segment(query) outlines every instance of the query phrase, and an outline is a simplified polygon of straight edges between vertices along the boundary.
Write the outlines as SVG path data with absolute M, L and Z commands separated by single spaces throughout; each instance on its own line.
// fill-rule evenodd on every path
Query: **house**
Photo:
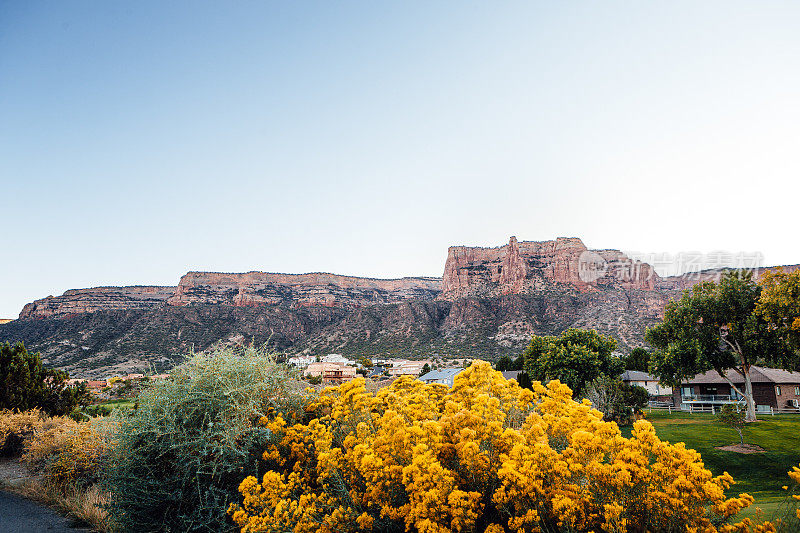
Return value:
M 428 363 L 429 369 L 431 365 L 429 361 L 394 360 L 392 368 L 389 371 L 390 376 L 397 376 L 406 375 L 419 376 L 421 373 L 424 366 Z
M 108 386 L 108 382 L 105 380 L 93 380 L 77 378 L 69 379 L 65 381 L 66 386 L 72 387 L 76 386 L 82 383 L 85 383 L 88 389 L 94 391 L 98 391 Z
M 436 383 L 442 384 L 452 388 L 455 376 L 464 370 L 463 368 L 446 368 L 444 369 L 436 370 L 428 372 L 417 378 L 427 384 Z
M 753 388 L 753 396 L 757 412 L 765 413 L 782 412 L 800 412 L 800 372 L 794 372 L 757 366 L 751 366 L 750 377 Z M 711 410 L 725 404 L 744 404 L 744 400 L 730 385 L 727 381 L 714 370 L 695 376 L 673 391 L 674 405 L 684 411 Z M 726 376 L 739 390 L 744 390 L 744 377 L 732 369 L 726 372 Z
M 369 370 L 367 377 L 371 379 L 378 379 L 378 377 L 382 375 L 386 370 L 385 366 L 378 365 L 373 367 Z
M 288 358 L 287 363 L 288 365 L 293 366 L 300 368 L 305 368 L 312 363 L 316 362 L 316 356 L 306 355 L 304 356 L 295 356 Z
M 321 360 L 322 362 L 331 363 L 354 364 L 356 363 L 352 360 L 350 360 L 343 356 L 339 354 L 329 354 L 322 357 Z
M 658 379 L 645 372 L 633 370 L 626 370 L 620 377 L 624 383 L 631 385 L 639 386 L 647 390 L 650 396 L 659 400 L 669 400 L 672 396 L 673 392 L 671 387 L 662 385 L 659 383 Z
M 356 368 L 351 366 L 340 363 L 316 362 L 308 365 L 305 371 L 305 376 L 320 376 L 322 379 L 322 383 L 331 384 L 339 384 L 345 382 L 350 381 L 356 377 Z
M 506 380 L 517 380 L 519 375 L 522 371 L 518 370 L 510 370 L 508 371 L 503 371 L 501 372 L 503 376 Z

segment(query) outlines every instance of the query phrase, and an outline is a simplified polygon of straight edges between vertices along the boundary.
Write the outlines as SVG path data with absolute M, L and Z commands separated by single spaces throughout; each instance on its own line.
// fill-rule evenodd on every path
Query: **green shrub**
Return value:
M 277 410 L 289 420 L 303 417 L 305 401 L 304 384 L 291 369 L 275 363 L 273 356 L 260 350 L 249 348 L 238 352 L 220 348 L 207 355 L 196 355 L 174 371 L 172 379 L 154 382 L 140 394 L 136 409 L 115 410 L 112 417 L 119 424 L 105 474 L 105 486 L 111 495 L 108 507 L 112 523 L 121 531 L 224 532 L 236 529 L 226 517 L 226 509 L 231 502 L 238 501 L 237 490 L 240 481 L 249 475 L 258 475 L 262 452 L 272 435 L 261 424 L 262 417 Z

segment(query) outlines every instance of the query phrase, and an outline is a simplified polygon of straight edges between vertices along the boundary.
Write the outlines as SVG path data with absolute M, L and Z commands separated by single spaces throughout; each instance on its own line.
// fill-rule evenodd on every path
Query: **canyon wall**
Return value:
M 146 309 L 161 306 L 174 294 L 176 286 L 124 286 L 122 287 L 102 287 L 68 290 L 60 296 L 48 296 L 25 305 L 19 315 L 19 319 L 66 316 L 81 313 L 89 313 L 99 311 L 126 310 Z
M 296 274 L 280 274 L 261 272 L 238 273 L 234 274 L 201 272 L 190 272 L 182 277 L 174 295 L 167 300 L 167 304 L 179 306 L 198 303 L 242 306 L 273 305 L 284 303 L 299 306 L 358 307 L 366 305 L 389 304 L 411 299 L 433 300 L 441 290 L 441 278 L 410 277 L 397 279 L 373 279 L 322 273 Z
M 0 342 L 24 342 L 30 350 L 41 353 L 45 362 L 81 377 L 102 377 L 119 373 L 168 370 L 193 351 L 204 350 L 215 344 L 268 343 L 271 349 L 287 353 L 323 354 L 332 353 L 373 357 L 429 357 L 433 355 L 489 359 L 519 355 L 534 335 L 556 335 L 568 328 L 591 328 L 615 338 L 622 352 L 644 345 L 644 332 L 662 317 L 665 304 L 699 281 L 719 279 L 724 269 L 660 278 L 648 264 L 632 260 L 618 250 L 590 250 L 576 237 L 537 242 L 519 242 L 513 236 L 507 244 L 493 248 L 457 246 L 449 248 L 443 278 L 414 277 L 384 280 L 322 273 L 301 274 L 188 272 L 175 287 L 105 287 L 71 290 L 26 304 L 17 320 L 0 324 Z

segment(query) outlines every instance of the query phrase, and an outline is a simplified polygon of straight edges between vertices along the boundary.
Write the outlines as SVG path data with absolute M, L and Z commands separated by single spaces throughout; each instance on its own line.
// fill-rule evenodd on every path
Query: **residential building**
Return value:
M 305 368 L 316 361 L 316 356 L 310 355 L 306 355 L 304 356 L 294 356 L 287 359 L 287 364 L 299 368 Z
M 383 366 L 377 365 L 368 370 L 370 371 L 369 372 L 367 376 L 368 377 L 372 379 L 378 379 L 378 377 L 382 375 L 386 370 L 387 369 Z
M 661 385 L 657 378 L 645 372 L 633 370 L 626 370 L 621 376 L 621 380 L 626 384 L 639 386 L 647 390 L 651 397 L 661 400 L 669 400 L 672 396 L 672 387 Z
M 463 368 L 446 368 L 444 369 L 436 370 L 428 372 L 419 377 L 420 380 L 427 384 L 436 383 L 442 384 L 452 388 L 455 376 L 464 370 Z
M 390 376 L 396 376 L 407 375 L 418 376 L 421 374 L 422 370 L 427 363 L 430 369 L 431 364 L 430 361 L 419 361 L 399 360 L 395 360 L 392 367 L 388 369 Z
M 308 365 L 305 371 L 305 375 L 310 376 L 320 376 L 323 383 L 330 384 L 337 384 L 349 381 L 356 377 L 356 368 L 351 366 L 340 363 L 316 362 Z
M 65 384 L 68 386 L 75 386 L 81 383 L 86 383 L 88 389 L 95 391 L 98 391 L 108 386 L 108 382 L 105 380 L 92 380 L 76 378 L 66 380 Z
M 744 377 L 734 370 L 726 371 L 727 381 L 714 370 L 696 376 L 682 383 L 680 387 L 673 391 L 674 405 L 684 411 L 706 410 L 726 404 L 744 404 L 744 400 L 729 384 L 728 379 L 740 390 L 744 391 Z M 753 388 L 753 396 L 757 412 L 767 413 L 776 412 L 800 412 L 800 372 L 794 372 L 757 366 L 751 366 L 750 377 Z
M 353 364 L 356 363 L 352 360 L 350 360 L 343 356 L 339 354 L 329 354 L 322 357 L 320 362 L 332 363 Z

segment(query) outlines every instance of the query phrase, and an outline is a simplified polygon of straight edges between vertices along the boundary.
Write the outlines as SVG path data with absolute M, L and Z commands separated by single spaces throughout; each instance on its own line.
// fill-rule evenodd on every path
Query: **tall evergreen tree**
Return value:
M 38 353 L 34 354 L 28 352 L 22 343 L 13 344 L 5 343 L 0 346 L 0 409 L 13 409 L 22 411 L 38 407 L 50 415 L 63 415 L 69 413 L 80 402 L 86 399 L 88 395 L 85 384 L 81 387 L 67 387 L 68 373 L 44 366 Z

